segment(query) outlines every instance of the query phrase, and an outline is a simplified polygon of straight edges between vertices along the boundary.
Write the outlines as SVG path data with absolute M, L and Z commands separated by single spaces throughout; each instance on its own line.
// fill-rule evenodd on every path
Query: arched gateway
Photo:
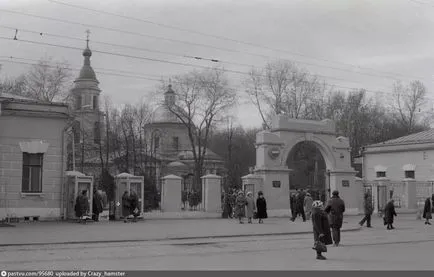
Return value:
M 339 190 L 341 197 L 345 200 L 347 209 L 346 214 L 358 213 L 359 199 L 359 189 L 355 187 L 355 171 L 351 166 L 350 148 L 348 139 L 344 137 L 336 137 L 335 124 L 332 120 L 313 121 L 292 119 L 286 116 L 276 116 L 273 120 L 271 129 L 257 133 L 256 140 L 256 165 L 253 173 L 243 177 L 243 185 L 246 190 L 263 191 L 267 201 L 267 207 L 271 215 L 289 215 L 289 198 L 290 190 L 300 187 L 313 190 L 315 185 L 319 183 L 316 179 L 309 185 L 292 183 L 294 174 L 295 166 L 293 162 L 295 153 L 300 146 L 306 145 L 317 152 L 315 167 L 305 167 L 306 177 L 314 169 L 316 174 L 312 178 L 321 177 L 317 168 L 318 161 L 323 163 L 322 183 L 317 188 L 322 189 L 328 199 L 332 190 Z M 314 153 L 305 150 L 305 153 Z

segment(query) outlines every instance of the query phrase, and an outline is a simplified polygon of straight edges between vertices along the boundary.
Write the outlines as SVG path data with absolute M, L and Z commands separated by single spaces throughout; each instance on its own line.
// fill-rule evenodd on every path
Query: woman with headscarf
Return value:
M 396 229 L 393 226 L 394 221 L 394 217 L 397 216 L 394 205 L 394 201 L 392 198 L 386 205 L 384 211 L 384 225 L 387 225 L 387 230 L 389 230 Z
M 317 254 L 316 258 L 320 260 L 327 260 L 321 253 L 326 252 L 326 248 L 321 250 L 320 244 L 329 245 L 333 244 L 328 217 L 326 213 L 324 212 L 323 207 L 323 202 L 319 201 L 314 201 L 312 205 L 312 222 L 313 226 L 314 244 L 315 242 L 313 249 L 316 250 L 316 254 Z
M 268 217 L 267 212 L 267 206 L 266 201 L 263 195 L 263 192 L 261 191 L 258 192 L 258 197 L 256 201 L 257 215 L 258 220 L 259 218 L 259 224 L 261 224 L 263 223 L 263 219 Z
M 255 207 L 255 202 L 253 197 L 253 193 L 252 192 L 248 192 L 247 194 L 246 201 L 246 205 L 247 211 L 246 216 L 248 219 L 248 223 L 251 224 L 252 224 L 252 218 L 254 217 Z
M 241 224 L 244 224 L 243 219 L 245 216 L 246 203 L 246 199 L 244 195 L 243 191 L 239 191 L 235 201 L 235 214 L 237 219 L 238 217 L 240 225 Z

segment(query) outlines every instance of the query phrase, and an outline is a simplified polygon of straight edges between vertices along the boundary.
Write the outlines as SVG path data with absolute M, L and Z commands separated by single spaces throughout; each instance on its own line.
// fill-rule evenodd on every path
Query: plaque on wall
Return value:
M 272 187 L 275 188 L 280 188 L 281 186 L 281 182 L 279 181 L 273 181 L 272 183 Z
M 349 187 L 349 180 L 342 180 L 342 187 Z
M 275 159 L 279 157 L 280 153 L 280 148 L 275 146 L 275 147 L 270 148 L 270 151 L 269 149 L 268 153 L 270 157 L 270 158 Z

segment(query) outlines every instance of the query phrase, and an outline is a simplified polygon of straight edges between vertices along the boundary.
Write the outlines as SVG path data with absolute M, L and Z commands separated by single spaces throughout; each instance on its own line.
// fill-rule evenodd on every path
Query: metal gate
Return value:
M 183 177 L 182 183 L 181 198 L 182 204 L 181 211 L 203 211 L 205 206 L 204 207 L 204 203 L 203 190 L 201 184 L 198 186 L 194 186 L 194 175 L 190 174 Z
M 386 203 L 387 205 L 388 196 L 387 194 L 388 190 L 387 186 L 377 186 L 377 209 L 379 214 L 382 214 L 384 210 Z

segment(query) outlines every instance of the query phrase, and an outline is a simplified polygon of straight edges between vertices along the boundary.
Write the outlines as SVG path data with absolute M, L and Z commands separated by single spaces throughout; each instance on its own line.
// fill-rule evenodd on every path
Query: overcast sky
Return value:
M 159 81 L 147 80 L 189 72 L 195 65 L 212 66 L 217 65 L 209 61 L 197 61 L 183 55 L 196 56 L 230 62 L 218 64 L 227 69 L 246 72 L 250 69 L 247 65 L 262 67 L 270 60 L 287 59 L 295 61 L 311 72 L 322 76 L 328 83 L 343 87 L 364 88 L 374 91 L 384 91 L 386 96 L 390 94 L 394 78 L 407 82 L 413 79 L 419 79 L 427 86 L 430 98 L 434 99 L 433 71 L 434 67 L 434 0 L 245 0 L 103 0 L 55 0 L 61 2 L 142 19 L 216 36 L 220 36 L 264 46 L 262 48 L 174 29 L 57 4 L 46 0 L 0 0 L 0 37 L 14 38 L 15 31 L 6 27 L 18 28 L 18 41 L 0 39 L 0 60 L 4 60 L 4 56 L 26 59 L 17 61 L 31 62 L 45 56 L 50 56 L 57 60 L 66 60 L 74 68 L 80 68 L 83 62 L 81 50 L 26 43 L 19 39 L 80 48 L 85 48 L 85 30 L 90 29 L 90 47 L 94 52 L 91 60 L 104 95 L 109 95 L 115 104 L 133 103 L 156 89 Z M 260 126 L 261 122 L 254 108 L 245 102 L 238 109 L 239 122 L 245 126 Z M 1 77 L 15 76 L 28 70 L 29 66 L 1 61 L 2 67 Z M 188 66 L 95 53 L 99 50 L 131 56 L 150 58 L 193 65 Z M 18 14 L 25 13 L 94 25 L 93 27 L 70 24 Z M 247 76 L 230 72 L 228 76 L 241 95 L 244 91 L 239 83 Z M 145 49 L 150 51 L 105 45 L 97 42 L 120 44 Z M 210 45 L 214 48 L 171 41 L 166 39 L 182 40 L 193 43 Z M 117 74 L 131 75 L 135 71 L 136 78 L 107 75 L 108 70 Z M 56 37 L 48 35 L 61 35 L 82 39 L 82 41 Z M 125 31 L 109 31 L 96 27 L 113 28 Z M 46 33 L 42 35 L 25 31 L 33 31 Z M 170 54 L 155 53 L 151 51 L 162 51 Z M 157 39 L 148 36 L 157 36 L 165 39 Z M 3 10 L 20 12 L 14 14 Z

